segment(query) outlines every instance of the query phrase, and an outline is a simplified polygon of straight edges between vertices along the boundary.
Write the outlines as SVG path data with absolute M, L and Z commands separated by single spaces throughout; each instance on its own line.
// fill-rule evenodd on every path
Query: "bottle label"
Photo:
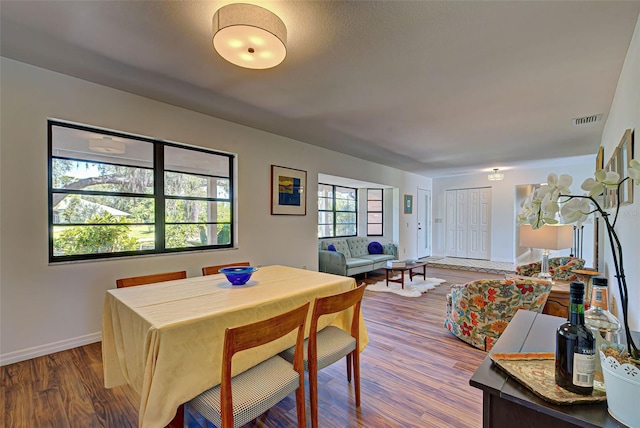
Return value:
M 592 350 L 584 349 L 580 350 L 587 353 L 575 352 L 573 360 L 573 379 L 572 381 L 574 385 L 582 387 L 592 387 L 593 385 L 595 365 L 595 356 Z
M 598 307 L 604 310 L 608 310 L 608 294 L 607 296 L 608 289 L 604 287 L 594 287 L 592 294 L 591 307 Z

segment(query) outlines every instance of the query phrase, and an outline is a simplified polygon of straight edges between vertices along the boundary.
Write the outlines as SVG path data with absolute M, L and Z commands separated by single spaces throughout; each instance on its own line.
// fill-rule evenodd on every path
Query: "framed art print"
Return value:
M 306 184 L 306 171 L 273 165 L 271 167 L 271 215 L 306 215 L 306 196 L 305 192 Z
M 407 194 L 405 195 L 404 196 L 404 214 L 412 214 L 413 206 L 413 195 L 409 195 Z

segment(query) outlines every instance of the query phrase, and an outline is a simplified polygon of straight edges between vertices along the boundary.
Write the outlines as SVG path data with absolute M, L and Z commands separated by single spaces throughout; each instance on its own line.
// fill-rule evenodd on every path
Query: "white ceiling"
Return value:
M 220 58 L 211 46 L 213 12 L 230 1 L 0 1 L 0 52 L 3 56 L 204 113 L 386 165 L 432 177 L 516 167 L 524 162 L 547 164 L 550 158 L 595 155 L 640 9 L 640 1 L 252 1 L 278 14 L 288 28 L 288 53 L 284 62 L 274 69 L 257 71 L 238 68 Z M 575 127 L 572 118 L 602 113 L 601 122 Z

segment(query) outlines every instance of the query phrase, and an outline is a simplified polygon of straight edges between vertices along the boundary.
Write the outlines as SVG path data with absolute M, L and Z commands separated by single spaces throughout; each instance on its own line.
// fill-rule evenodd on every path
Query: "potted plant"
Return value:
M 587 178 L 580 187 L 587 193 L 580 195 L 572 195 L 569 187 L 574 179 L 569 175 L 550 174 L 547 179 L 547 183 L 541 186 L 528 196 L 522 205 L 522 209 L 518 216 L 518 224 L 531 224 L 534 229 L 539 228 L 545 224 L 558 224 L 558 213 L 565 224 L 575 223 L 579 226 L 592 214 L 601 216 L 604 222 L 610 245 L 620 298 L 622 320 L 627 346 L 627 350 L 620 346 L 616 351 L 623 356 L 618 360 L 614 359 L 613 351 L 603 352 L 599 350 L 604 374 L 609 410 L 616 419 L 630 426 L 640 426 L 640 414 L 631 402 L 622 403 L 618 400 L 636 400 L 640 393 L 640 357 L 638 349 L 631 336 L 628 321 L 628 291 L 624 268 L 624 255 L 620 241 L 615 229 L 619 211 L 619 204 L 615 209 L 613 216 L 602 207 L 599 196 L 607 189 L 615 190 L 619 201 L 621 186 L 628 180 L 633 180 L 636 185 L 640 184 L 640 161 L 631 159 L 628 166 L 628 176 L 621 179 L 619 173 L 600 170 L 596 171 L 594 178 Z

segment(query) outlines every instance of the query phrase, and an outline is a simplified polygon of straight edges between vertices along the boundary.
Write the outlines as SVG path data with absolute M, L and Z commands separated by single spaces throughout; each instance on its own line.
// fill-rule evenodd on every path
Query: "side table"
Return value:
M 544 401 L 492 363 L 488 355 L 470 379 L 470 385 L 483 390 L 483 428 L 497 428 L 523 426 L 530 428 L 618 428 L 622 426 L 608 414 L 606 402 L 560 406 Z M 563 319 L 520 309 L 516 314 L 492 349 L 491 353 L 530 352 L 555 352 L 555 329 L 566 320 Z

